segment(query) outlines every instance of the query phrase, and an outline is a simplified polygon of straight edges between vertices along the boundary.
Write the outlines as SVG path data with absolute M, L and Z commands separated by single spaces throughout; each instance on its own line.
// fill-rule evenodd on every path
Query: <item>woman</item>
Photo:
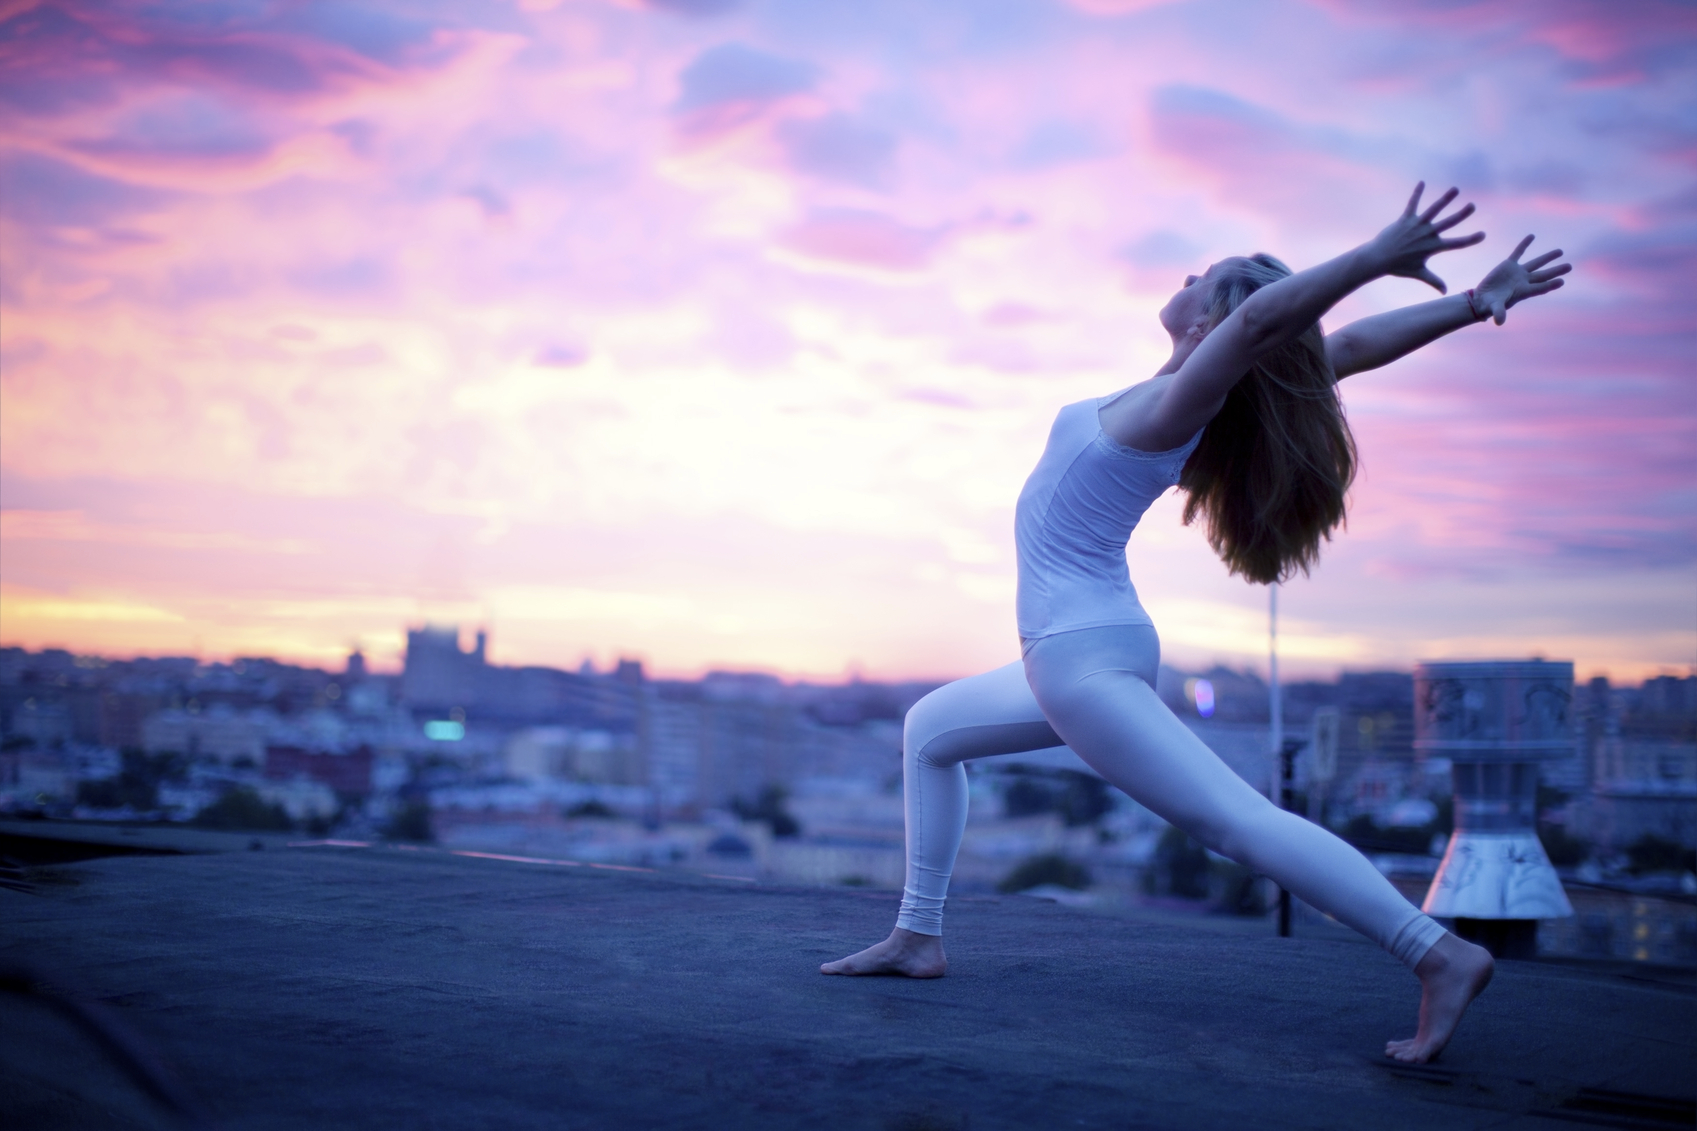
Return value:
M 1491 317 L 1501 326 L 1510 306 L 1562 286 L 1559 249 L 1520 264 L 1529 236 L 1472 291 L 1361 320 L 1323 338 L 1318 319 L 1342 298 L 1375 278 L 1391 275 L 1422 279 L 1444 294 L 1446 286 L 1426 267 L 1429 256 L 1478 243 L 1484 233 L 1449 240 L 1442 235 L 1473 213 L 1471 204 L 1441 218 L 1456 189 L 1420 212 L 1421 184 L 1402 215 L 1373 240 L 1323 265 L 1295 274 L 1269 255 L 1227 259 L 1188 279 L 1159 315 L 1174 344 L 1171 358 L 1153 378 L 1112 396 L 1063 407 L 1016 511 L 1022 662 L 939 688 L 908 712 L 904 735 L 908 868 L 902 909 L 889 939 L 820 969 L 827 974 L 893 974 L 933 978 L 945 972 L 940 913 L 967 816 L 964 759 L 1068 745 L 1106 780 L 1212 849 L 1249 867 L 1377 942 L 1410 967 L 1424 986 L 1417 1035 L 1385 1049 L 1395 1059 L 1421 1063 L 1436 1057 L 1493 971 L 1489 953 L 1450 934 L 1407 902 L 1360 853 L 1322 828 L 1277 808 L 1232 772 L 1162 704 L 1153 691 L 1159 660 L 1158 638 L 1131 585 L 1124 552 L 1130 533 L 1152 501 L 1174 484 L 1189 492 L 1184 521 L 1204 517 L 1209 541 L 1233 572 L 1266 584 L 1308 569 L 1343 516 L 1356 453 L 1334 386 L 1340 378 L 1384 365 L 1456 329 Z

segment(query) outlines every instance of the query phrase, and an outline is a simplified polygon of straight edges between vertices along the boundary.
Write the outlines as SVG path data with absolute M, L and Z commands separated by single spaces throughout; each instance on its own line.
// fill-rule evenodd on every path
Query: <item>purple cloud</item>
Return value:
M 815 88 L 819 70 L 809 63 L 764 52 L 739 43 L 724 43 L 701 52 L 679 75 L 679 92 L 672 109 L 679 136 L 692 143 L 711 141 L 756 120 L 777 104 Z
M 890 180 L 897 145 L 895 137 L 887 132 L 865 125 L 845 115 L 832 114 L 818 118 L 786 121 L 778 126 L 776 134 L 792 169 L 809 176 L 836 181 L 863 188 L 883 188 Z
M 816 81 L 817 68 L 808 63 L 771 54 L 737 43 L 727 43 L 708 49 L 696 57 L 679 76 L 680 93 L 676 103 L 677 110 L 688 112 L 730 103 L 760 103 L 772 101 L 811 89 Z
M 1118 252 L 1121 258 L 1137 267 L 1172 268 L 1197 265 L 1205 249 L 1200 245 L 1174 231 L 1163 229 L 1149 233 L 1126 245 Z
M 37 229 L 65 225 L 100 226 L 157 209 L 176 195 L 170 192 L 130 184 L 83 171 L 68 163 L 14 149 L 0 153 L 0 208 L 8 219 Z
M 1413 27 L 1492 37 L 1500 42 L 1529 42 L 1556 50 L 1565 61 L 1567 75 L 1579 83 L 1620 84 L 1691 65 L 1697 28 L 1697 11 L 1677 0 L 1647 0 L 1627 5 L 1605 0 L 1550 0 L 1533 6 L 1503 0 L 1309 0 L 1344 22 L 1371 22 L 1390 27 Z
M 661 11 L 693 18 L 709 18 L 729 13 L 741 6 L 741 0 L 642 0 L 648 7 Z

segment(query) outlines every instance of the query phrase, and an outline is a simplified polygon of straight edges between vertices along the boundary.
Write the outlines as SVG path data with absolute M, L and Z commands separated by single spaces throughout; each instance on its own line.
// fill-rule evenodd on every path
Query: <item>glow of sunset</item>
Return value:
M 1298 673 L 1408 664 L 1419 658 L 1547 655 L 1622 679 L 1689 670 L 1697 654 L 1697 400 L 1692 389 L 1697 230 L 1697 14 L 1686 4 L 1030 0 L 465 2 L 0 3 L 0 642 L 113 654 L 271 655 L 323 665 L 362 645 L 380 667 L 398 664 L 404 626 L 428 620 L 489 627 L 496 662 L 565 665 L 637 654 L 663 674 L 729 667 L 829 678 L 963 675 L 1014 659 L 1012 505 L 1059 405 L 1142 380 L 1167 352 L 1154 314 L 1185 275 L 1222 256 L 1263 249 L 1305 267 L 1373 234 L 1421 177 L 1477 201 L 1487 243 L 1433 264 L 1455 289 L 1466 288 L 1528 231 L 1575 262 L 1568 288 L 1345 387 L 1364 462 L 1349 521 L 1313 576 L 1285 587 L 1283 653 Z M 1266 591 L 1229 577 L 1168 495 L 1132 539 L 1131 569 L 1175 665 L 1261 663 Z M 1332 314 L 1328 324 L 1430 296 L 1418 283 L 1378 282 Z

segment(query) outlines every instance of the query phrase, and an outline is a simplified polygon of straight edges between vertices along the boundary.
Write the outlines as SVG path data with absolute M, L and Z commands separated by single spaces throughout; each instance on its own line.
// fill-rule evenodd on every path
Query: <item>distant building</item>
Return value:
M 68 759 L 59 752 L 18 748 L 0 751 L 0 807 L 30 807 L 43 802 L 68 799 L 74 792 L 74 777 Z
M 362 746 L 346 753 L 313 751 L 294 746 L 269 745 L 264 752 L 263 774 L 269 780 L 286 781 L 302 777 L 321 782 L 339 795 L 361 797 L 372 793 L 375 755 L 370 746 Z
M 64 703 L 51 701 L 43 697 L 30 696 L 14 709 L 11 720 L 11 734 L 31 740 L 42 747 L 64 742 L 72 736 L 70 713 Z
M 458 626 L 427 626 L 408 630 L 405 663 L 401 684 L 402 701 L 410 706 L 447 712 L 457 707 L 463 709 L 482 700 L 486 673 L 486 633 L 478 632 L 473 650 L 461 652 Z
M 752 801 L 768 786 L 790 786 L 809 777 L 881 779 L 900 774 L 900 723 L 874 720 L 851 726 L 826 726 L 793 703 L 775 702 L 763 692 L 764 684 L 752 684 L 759 697 L 751 700 L 686 696 L 684 688 L 648 689 L 643 698 L 639 732 L 651 783 L 675 795 L 692 797 L 701 808 L 724 807 L 736 798 Z M 722 695 L 727 683 L 721 680 L 717 687 Z
M 478 631 L 471 651 L 461 651 L 457 626 L 427 626 L 408 631 L 405 667 L 400 683 L 402 705 L 416 712 L 446 718 L 458 709 L 466 719 L 510 725 L 537 724 L 571 725 L 627 732 L 635 728 L 634 688 L 642 683 L 641 666 L 622 663 L 611 680 L 543 667 L 505 668 L 487 663 L 487 633 Z
M 155 713 L 141 727 L 141 746 L 148 753 L 178 753 L 191 758 L 210 758 L 229 764 L 246 763 L 257 767 L 263 762 L 267 743 L 279 722 L 278 715 L 267 709 L 235 711 L 218 703 L 207 709 L 191 711 L 185 708 L 166 709 Z
M 148 718 L 168 704 L 167 697 L 161 694 L 138 691 L 111 690 L 101 694 L 99 701 L 99 722 L 97 740 L 104 745 L 117 749 L 138 748 L 144 746 L 143 727 Z
M 507 775 L 520 781 L 541 782 L 552 780 L 572 781 L 601 785 L 631 786 L 645 784 L 648 776 L 635 735 L 557 726 L 536 726 L 516 731 L 508 739 L 503 752 Z
M 1614 691 L 1605 680 L 1592 680 L 1582 700 L 1582 735 L 1592 796 L 1580 807 L 1574 825 L 1604 847 L 1621 849 L 1648 833 L 1697 848 L 1697 677 L 1663 677 L 1648 681 L 1635 693 Z

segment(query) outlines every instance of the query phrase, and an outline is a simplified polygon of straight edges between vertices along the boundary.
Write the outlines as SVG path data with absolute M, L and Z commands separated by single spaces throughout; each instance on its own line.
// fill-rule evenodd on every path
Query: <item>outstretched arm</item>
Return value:
M 1261 287 L 1207 335 L 1170 378 L 1158 396 L 1142 399 L 1122 398 L 1100 411 L 1101 425 L 1114 440 L 1142 450 L 1166 450 L 1179 445 L 1215 416 L 1232 388 L 1260 357 L 1299 337 L 1344 296 L 1373 279 L 1390 274 L 1421 279 L 1443 292 L 1446 286 L 1425 264 L 1436 253 L 1473 245 L 1484 238 L 1482 233 L 1451 240 L 1441 235 L 1473 213 L 1471 203 L 1441 220 L 1439 216 L 1458 194 L 1452 187 L 1423 212 L 1418 211 L 1424 183 L 1417 186 L 1402 215 L 1372 240 L 1332 260 Z
M 1500 326 L 1505 321 L 1507 309 L 1524 300 L 1560 288 L 1571 264 L 1554 262 L 1564 254 L 1558 248 L 1523 264 L 1519 260 L 1535 238 L 1529 235 L 1471 291 L 1357 320 L 1326 337 L 1327 355 L 1338 378 L 1384 366 L 1462 327 L 1493 317 Z

